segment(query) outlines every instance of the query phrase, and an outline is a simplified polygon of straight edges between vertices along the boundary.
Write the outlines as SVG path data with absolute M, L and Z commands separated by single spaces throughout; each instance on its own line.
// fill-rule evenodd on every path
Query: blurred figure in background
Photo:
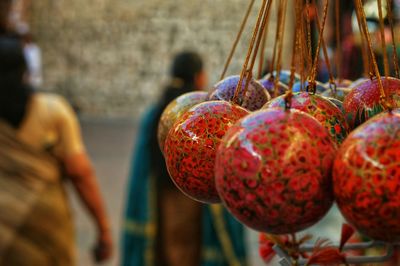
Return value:
M 35 93 L 26 82 L 27 67 L 22 45 L 17 39 L 0 36 L 0 182 L 0 265 L 42 265 L 75 265 L 75 243 L 72 218 L 63 183 L 70 180 L 89 212 L 93 217 L 97 227 L 98 237 L 94 255 L 98 262 L 110 257 L 112 249 L 110 227 L 97 184 L 95 175 L 81 139 L 80 128 L 76 117 L 71 108 L 62 97 L 49 94 Z
M 13 0 L 2 0 L 0 3 L 0 36 L 5 36 L 12 37 L 20 39 L 23 43 L 24 49 L 24 53 L 27 65 L 27 73 L 26 82 L 31 85 L 35 88 L 40 88 L 42 85 L 42 66 L 41 49 L 35 42 L 32 34 L 31 34 L 29 25 L 25 22 L 17 19 L 12 20 L 13 14 L 12 10 Z
M 28 76 L 27 81 L 32 87 L 37 88 L 41 87 L 43 82 L 42 81 L 42 61 L 41 50 L 39 46 L 37 45 L 31 32 L 30 33 L 30 28 L 28 24 L 23 22 L 17 23 L 17 28 L 16 30 L 22 41 L 23 42 L 24 52 L 27 64 L 27 70 Z
M 128 195 L 122 247 L 122 258 L 124 266 L 234 266 L 246 265 L 243 227 L 218 205 L 212 206 L 206 206 L 186 197 L 175 187 L 168 174 L 163 156 L 159 148 L 157 136 L 158 121 L 167 104 L 180 95 L 191 91 L 204 89 L 207 82 L 202 60 L 198 54 L 191 52 L 184 52 L 177 55 L 173 61 L 171 69 L 171 80 L 157 104 L 148 111 L 141 122 L 138 134 L 132 165 Z

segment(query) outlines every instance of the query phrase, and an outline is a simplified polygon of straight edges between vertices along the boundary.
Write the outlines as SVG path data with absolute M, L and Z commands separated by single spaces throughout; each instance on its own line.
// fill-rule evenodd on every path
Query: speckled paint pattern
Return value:
M 393 114 L 383 113 L 371 119 L 352 132 L 345 141 L 339 151 L 335 160 L 333 175 L 335 197 L 339 207 L 345 218 L 361 232 L 374 239 L 395 242 L 400 241 L 400 117 L 400 113 L 397 109 Z
M 221 198 L 224 204 L 237 219 L 251 228 L 260 231 L 275 234 L 282 234 L 293 233 L 306 228 L 320 220 L 331 207 L 333 200 L 331 170 L 336 150 L 334 143 L 328 133 L 316 119 L 305 113 L 294 109 L 287 111 L 276 108 L 271 108 L 253 113 L 241 120 L 229 129 L 218 149 L 215 170 L 216 185 Z
M 353 129 L 355 128 L 370 118 L 382 112 L 384 108 L 379 100 L 381 95 L 377 79 L 363 81 L 353 89 L 345 98 L 344 103 L 344 107 L 346 114 L 346 119 L 350 128 Z M 384 89 L 390 103 L 395 107 L 400 107 L 400 80 L 395 78 L 388 78 L 382 77 L 382 81 Z
M 345 119 L 343 114 L 337 106 L 328 100 L 321 96 L 304 92 L 294 93 L 292 98 L 291 107 L 298 110 L 305 112 L 309 114 L 318 120 L 328 131 L 336 143 L 340 144 L 346 137 L 348 133 L 348 127 Z M 279 107 L 284 108 L 285 104 L 285 96 L 280 96 L 270 101 L 264 108 Z
M 215 187 L 214 174 L 214 170 L 216 150 L 227 130 L 231 126 L 238 120 L 248 114 L 248 111 L 238 106 L 225 101 L 211 101 L 196 105 L 179 118 L 170 131 L 166 139 L 164 153 L 169 174 L 176 185 L 184 194 L 198 201 L 208 203 L 216 203 L 220 201 L 218 194 Z
M 170 129 L 179 117 L 183 114 L 193 106 L 199 103 L 206 101 L 208 94 L 207 92 L 197 91 L 193 92 L 189 92 L 178 97 L 170 103 L 168 105 L 164 110 L 160 118 L 157 135 L 160 148 L 161 152 L 164 150 L 164 146 L 165 140 Z

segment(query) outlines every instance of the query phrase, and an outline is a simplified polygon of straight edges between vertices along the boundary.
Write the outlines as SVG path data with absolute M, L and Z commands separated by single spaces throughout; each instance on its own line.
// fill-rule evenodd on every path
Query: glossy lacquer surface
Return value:
M 171 102 L 167 106 L 164 110 L 161 116 L 158 127 L 158 141 L 161 151 L 164 151 L 164 146 L 165 140 L 170 129 L 179 117 L 183 114 L 193 106 L 199 103 L 206 101 L 208 94 L 207 92 L 195 91 L 197 92 L 190 92 L 182 95 L 178 97 Z
M 384 113 L 371 119 L 353 131 L 344 142 L 337 155 L 334 165 L 333 175 L 335 196 L 340 210 L 347 220 L 363 233 L 374 239 L 396 242 L 400 241 L 400 115 L 398 111 L 392 114 Z
M 317 120 L 305 113 L 295 110 L 286 111 L 273 108 L 256 112 L 241 120 L 229 129 L 218 149 L 216 163 L 216 185 L 221 198 L 225 205 L 236 218 L 253 229 L 274 234 L 284 234 L 296 232 L 312 225 L 322 218 L 332 205 L 333 199 L 331 172 L 335 151 L 335 146 L 330 136 Z
M 188 196 L 198 201 L 209 203 L 215 203 L 220 201 L 215 187 L 214 170 L 216 150 L 227 130 L 231 126 L 239 119 L 248 114 L 248 110 L 224 101 L 211 101 L 196 105 L 179 118 L 170 131 L 166 139 L 164 153 L 168 170 L 171 177 L 174 182 L 179 189 Z
M 244 89 L 246 81 L 245 82 L 245 78 L 242 83 L 241 89 L 238 95 L 238 101 L 239 105 L 246 109 L 250 111 L 254 111 L 260 109 L 270 98 L 268 91 L 257 81 L 253 79 L 250 80 L 248 88 L 244 95 Z M 213 89 L 209 96 L 209 100 L 221 100 L 230 101 L 234 100 L 235 91 L 241 77 L 237 75 L 235 76 L 231 76 L 226 78 L 214 85 Z
M 335 142 L 339 144 L 345 139 L 348 133 L 348 127 L 343 114 L 338 107 L 327 99 L 319 95 L 312 94 L 305 92 L 298 93 L 294 93 L 291 103 L 291 107 L 298 110 L 305 112 L 309 114 L 315 118 L 327 129 L 329 133 L 332 137 Z M 264 108 L 277 107 L 284 108 L 285 104 L 285 100 L 284 96 L 280 96 L 270 101 Z
M 345 98 L 344 103 L 344 107 L 346 114 L 346 119 L 350 128 L 353 129 L 377 114 L 381 113 L 384 109 L 380 101 L 380 97 L 381 95 L 377 78 L 372 80 L 366 80 L 355 87 Z M 395 107 L 400 107 L 400 80 L 395 78 L 388 78 L 382 77 L 382 83 L 389 103 Z

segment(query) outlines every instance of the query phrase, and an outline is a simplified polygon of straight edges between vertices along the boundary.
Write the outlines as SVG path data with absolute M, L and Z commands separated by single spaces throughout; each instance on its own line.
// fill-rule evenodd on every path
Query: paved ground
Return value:
M 104 120 L 82 119 L 82 126 L 84 139 L 98 175 L 99 181 L 111 218 L 113 229 L 114 240 L 117 246 L 115 255 L 112 261 L 103 265 L 119 265 L 119 258 L 118 249 L 121 220 L 124 204 L 128 172 L 129 172 L 131 154 L 136 132 L 136 127 L 134 121 L 124 120 Z M 79 265 L 89 266 L 94 265 L 91 261 L 91 256 L 90 252 L 95 239 L 94 229 L 92 222 L 82 208 L 75 196 L 72 196 L 77 227 L 77 235 L 79 247 Z M 312 230 L 316 235 L 337 236 L 337 229 L 340 228 L 337 211 L 333 210 L 330 216 Z M 249 247 L 252 261 L 251 266 L 259 266 L 263 265 L 258 258 L 257 249 L 257 235 L 253 232 L 249 232 Z M 274 262 L 269 265 L 278 265 Z

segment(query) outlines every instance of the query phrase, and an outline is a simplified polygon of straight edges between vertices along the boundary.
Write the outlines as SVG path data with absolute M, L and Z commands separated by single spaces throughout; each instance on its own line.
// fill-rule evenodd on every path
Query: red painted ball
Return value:
M 275 108 L 259 111 L 245 117 L 230 128 L 224 137 L 217 153 L 215 172 L 216 184 L 220 197 L 227 208 L 238 220 L 253 229 L 272 234 L 289 234 L 305 229 L 320 220 L 330 208 L 333 202 L 333 195 L 331 175 L 331 170 L 336 150 L 334 143 L 328 133 L 316 119 L 305 113 L 294 109 L 287 111 Z
M 400 207 L 400 113 L 397 109 L 392 115 L 386 112 L 371 119 L 353 131 L 344 142 L 336 156 L 333 172 L 334 190 L 337 203 L 344 217 L 361 232 L 373 239 L 394 242 L 400 242 Z
M 291 105 L 292 108 L 305 112 L 309 114 L 318 120 L 328 131 L 332 137 L 335 142 L 339 144 L 345 139 L 348 133 L 348 127 L 346 121 L 342 112 L 336 105 L 327 99 L 322 96 L 305 92 L 299 92 L 293 94 Z M 285 96 L 283 95 L 272 100 L 265 105 L 264 108 L 277 107 L 285 108 Z
M 206 101 L 208 94 L 208 92 L 196 91 L 192 92 L 186 93 L 178 97 L 168 104 L 164 110 L 160 118 L 158 126 L 158 131 L 157 133 L 158 141 L 161 151 L 164 151 L 164 146 L 165 140 L 170 129 L 179 117 L 192 107 L 197 104 Z
M 370 118 L 382 112 L 384 109 L 380 101 L 381 92 L 380 94 L 379 84 L 377 79 L 365 81 L 356 86 L 344 99 L 344 107 L 346 114 L 346 119 L 351 130 L 355 128 Z M 390 103 L 395 107 L 400 107 L 400 79 L 389 77 L 388 78 L 382 77 L 382 81 L 385 92 L 388 97 Z
M 221 202 L 215 187 L 214 172 L 216 149 L 220 143 L 222 138 L 229 127 L 242 117 L 246 116 L 249 112 L 243 108 L 225 101 L 209 101 L 194 106 L 178 119 L 169 132 L 165 142 L 164 154 L 168 171 L 176 186 L 186 195 L 198 201 L 206 203 L 214 203 Z
M 244 95 L 243 95 L 246 82 L 245 78 L 242 82 L 241 90 L 238 94 L 239 105 L 248 110 L 253 111 L 258 110 L 271 98 L 267 90 L 257 81 L 252 78 L 249 83 L 248 89 Z M 215 84 L 212 91 L 209 96 L 209 100 L 221 100 L 230 101 L 234 100 L 236 88 L 240 80 L 240 75 L 234 75 L 226 78 Z

